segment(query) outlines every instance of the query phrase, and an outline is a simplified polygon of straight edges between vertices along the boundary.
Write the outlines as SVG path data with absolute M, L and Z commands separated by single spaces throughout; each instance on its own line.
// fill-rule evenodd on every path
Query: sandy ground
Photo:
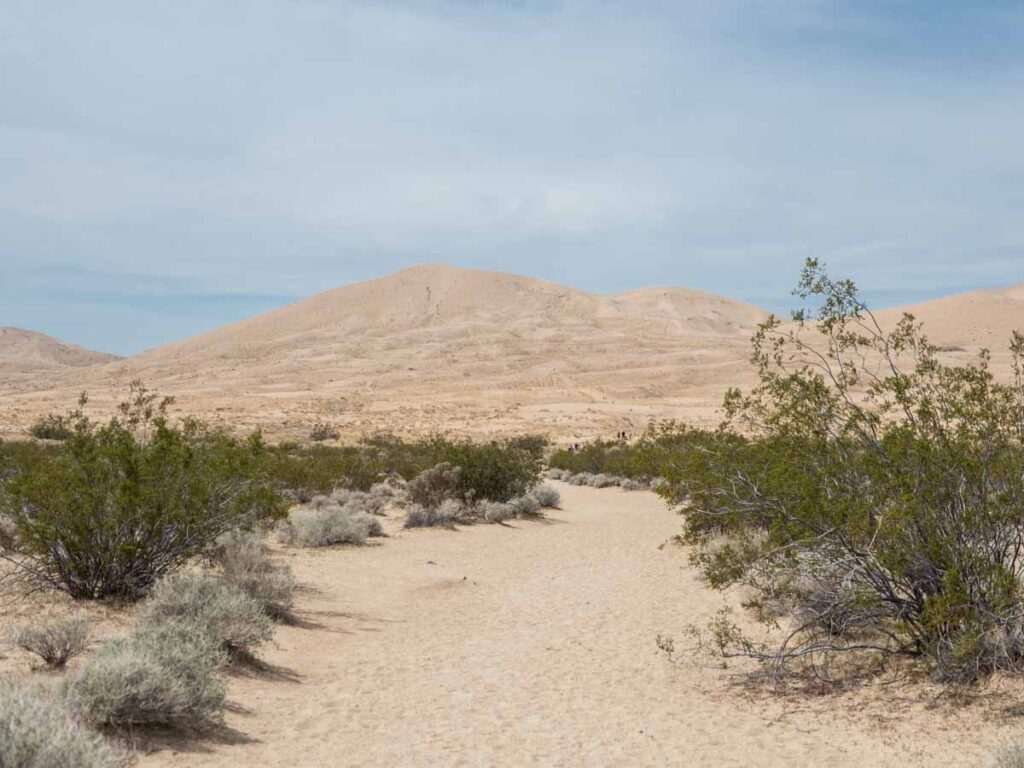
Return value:
M 223 738 L 167 743 L 139 760 L 143 768 L 178 766 L 731 766 L 980 766 L 994 747 L 1024 731 L 1024 724 L 1010 714 L 1021 695 L 985 694 L 963 708 L 937 699 L 938 689 L 920 684 L 872 685 L 844 695 L 779 697 L 741 685 L 743 666 L 722 670 L 705 659 L 686 657 L 672 665 L 655 647 L 658 632 L 680 634 L 685 626 L 709 618 L 725 600 L 700 583 L 679 546 L 658 547 L 679 531 L 679 519 L 653 494 L 559 486 L 565 502 L 547 521 L 447 530 L 397 531 L 380 546 L 285 553 L 304 589 L 299 600 L 302 625 L 279 628 L 275 647 L 265 650 L 268 671 L 236 673 L 230 683 L 229 733 Z

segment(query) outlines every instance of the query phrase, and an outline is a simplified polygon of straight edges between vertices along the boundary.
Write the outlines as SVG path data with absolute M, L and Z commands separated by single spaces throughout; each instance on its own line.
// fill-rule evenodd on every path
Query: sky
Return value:
M 783 312 L 805 257 L 819 257 L 838 275 L 852 277 L 875 306 L 902 304 L 960 291 L 1024 282 L 1024 3 L 948 0 L 721 0 L 660 2 L 240 0 L 5 0 L 0 22 L 0 324 L 37 330 L 95 349 L 129 355 L 329 289 L 429 261 L 526 274 L 606 294 L 652 285 L 679 285 L 714 292 Z

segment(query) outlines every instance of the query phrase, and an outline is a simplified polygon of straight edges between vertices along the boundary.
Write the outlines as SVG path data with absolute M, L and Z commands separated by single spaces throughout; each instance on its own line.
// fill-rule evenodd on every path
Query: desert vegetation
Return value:
M 212 545 L 220 535 L 234 528 L 250 528 L 262 520 L 281 516 L 285 508 L 267 480 L 263 463 L 264 447 L 258 433 L 241 440 L 188 419 L 176 427 L 167 418 L 169 399 L 160 399 L 137 384 L 117 416 L 100 425 L 78 414 L 73 435 L 53 450 L 6 452 L 0 508 L 7 530 L 0 553 L 14 568 L 14 574 L 32 586 L 58 589 L 77 599 L 117 598 L 133 600 L 143 596 L 151 585 Z
M 709 584 L 721 589 L 742 585 L 754 614 L 770 625 L 781 622 L 786 628 L 778 645 L 752 641 L 727 614 L 718 617 L 707 630 L 719 654 L 752 656 L 768 664 L 776 681 L 797 660 L 820 680 L 829 680 L 835 659 L 853 654 L 918 659 L 942 682 L 968 683 L 997 670 L 1024 670 L 1024 516 L 1024 335 L 1008 339 L 1012 359 L 1011 384 L 998 383 L 985 352 L 971 365 L 944 365 L 919 324 L 908 314 L 895 328 L 883 329 L 848 280 L 834 280 L 813 260 L 806 265 L 797 293 L 809 306 L 787 323 L 772 317 L 754 335 L 752 356 L 761 382 L 750 392 L 729 391 L 722 428 L 705 432 L 669 425 L 649 434 L 632 447 L 600 443 L 575 453 L 559 452 L 551 462 L 566 471 L 666 479 L 660 492 L 683 513 L 685 539 Z

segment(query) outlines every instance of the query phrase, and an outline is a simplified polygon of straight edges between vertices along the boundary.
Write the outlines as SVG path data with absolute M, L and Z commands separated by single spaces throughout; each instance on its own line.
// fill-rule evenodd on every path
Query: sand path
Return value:
M 276 646 L 263 654 L 276 673 L 233 676 L 229 693 L 236 707 L 227 720 L 236 738 L 175 744 L 142 757 L 140 766 L 847 766 L 978 765 L 992 746 L 1014 734 L 1014 724 L 997 724 L 973 710 L 957 715 L 913 705 L 900 720 L 891 701 L 880 709 L 869 693 L 783 699 L 742 693 L 729 673 L 691 660 L 673 666 L 654 647 L 658 631 L 675 632 L 716 612 L 724 598 L 700 585 L 678 547 L 658 547 L 679 530 L 679 520 L 652 494 L 560 486 L 565 504 L 545 522 L 515 522 L 513 526 L 399 532 L 376 548 L 293 552 L 287 556 L 305 589 L 298 602 L 308 626 L 279 628 Z

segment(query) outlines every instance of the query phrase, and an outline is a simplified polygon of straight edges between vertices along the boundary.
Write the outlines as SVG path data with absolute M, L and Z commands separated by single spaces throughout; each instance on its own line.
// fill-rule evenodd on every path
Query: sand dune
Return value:
M 271 433 L 303 437 L 314 420 L 331 420 L 349 434 L 380 429 L 419 434 L 439 429 L 469 434 L 519 433 L 533 429 L 564 437 L 584 437 L 625 428 L 640 429 L 651 419 L 678 415 L 685 410 L 714 412 L 726 387 L 744 370 L 747 338 L 766 313 L 749 305 L 681 288 L 653 288 L 611 296 L 596 295 L 532 278 L 429 264 L 377 280 L 339 288 L 254 318 L 57 381 L 46 392 L 18 392 L 0 399 L 0 428 L 13 429 L 87 387 L 98 406 L 107 405 L 134 377 L 178 398 L 184 410 L 238 427 L 261 425 Z
M 11 368 L 29 368 L 82 367 L 101 364 L 119 359 L 117 356 L 89 350 L 59 340 L 41 333 L 10 327 L 0 327 L 0 365 L 5 371 Z
M 679 520 L 655 495 L 559 485 L 565 503 L 546 520 L 461 529 L 403 531 L 391 520 L 392 537 L 376 548 L 284 552 L 302 586 L 299 607 L 304 626 L 280 626 L 266 673 L 239 673 L 231 682 L 227 739 L 173 742 L 140 759 L 139 768 L 266 766 L 318 768 L 412 766 L 722 766 L 780 768 L 815 765 L 846 767 L 977 766 L 1001 741 L 1017 735 L 1018 723 L 999 709 L 1000 696 L 975 706 L 945 705 L 920 685 L 890 681 L 831 696 L 790 698 L 743 690 L 740 663 L 727 669 L 690 655 L 673 666 L 655 649 L 658 632 L 674 633 L 680 648 L 689 644 L 683 630 L 714 615 L 726 599 L 701 584 L 678 546 L 658 547 L 679 531 Z
M 558 440 L 588 439 L 622 430 L 640 431 L 651 421 L 673 418 L 701 425 L 717 424 L 722 396 L 729 386 L 747 386 L 754 380 L 748 359 L 750 335 L 767 313 L 747 304 L 682 288 L 650 288 L 606 297 L 527 277 L 428 264 L 368 282 L 341 287 L 279 309 L 129 358 L 81 368 L 31 363 L 46 358 L 25 341 L 5 357 L 0 343 L 0 432 L 18 432 L 42 413 L 66 408 L 83 388 L 89 391 L 97 412 L 108 411 L 133 378 L 178 399 L 181 410 L 236 429 L 260 426 L 273 438 L 306 438 L 314 421 L 332 421 L 347 439 L 377 429 L 415 436 L 439 430 L 474 436 L 542 432 Z M 968 362 L 983 346 L 993 350 L 996 370 L 1008 369 L 1005 350 L 1012 329 L 1024 327 L 1024 285 L 1002 290 L 967 293 L 909 307 L 950 360 Z M 879 311 L 883 324 L 895 324 L 903 309 Z M 65 359 L 102 360 L 86 356 L 65 355 Z
M 913 305 L 880 311 L 877 315 L 881 321 L 891 325 L 903 312 L 910 312 L 923 325 L 930 340 L 938 345 L 949 348 L 959 348 L 974 353 L 985 347 L 999 355 L 1007 349 L 1013 330 L 1024 332 L 1024 284 L 1003 289 L 968 292 Z

